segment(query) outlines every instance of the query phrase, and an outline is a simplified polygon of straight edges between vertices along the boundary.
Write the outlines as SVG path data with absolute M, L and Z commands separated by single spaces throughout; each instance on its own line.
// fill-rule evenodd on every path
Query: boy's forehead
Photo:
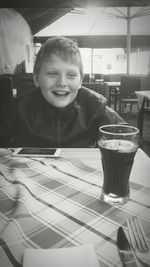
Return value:
M 50 63 L 48 62 L 52 63 L 56 63 L 60 61 L 63 61 L 61 62 L 72 64 L 79 65 L 81 62 L 79 55 L 75 54 L 77 55 L 67 55 L 66 57 L 61 54 L 58 55 L 54 53 L 52 53 L 50 54 L 45 57 L 44 58 L 43 63 L 45 62 Z

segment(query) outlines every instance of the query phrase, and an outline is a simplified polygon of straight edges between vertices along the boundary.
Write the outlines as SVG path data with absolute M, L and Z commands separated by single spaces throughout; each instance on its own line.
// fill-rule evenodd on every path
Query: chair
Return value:
M 114 74 L 109 74 L 108 78 L 109 76 L 109 81 L 116 82 L 122 81 L 121 80 L 121 74 L 116 74 L 118 73 Z
M 105 80 L 103 78 L 103 74 L 97 73 L 94 74 L 95 80 L 95 81 L 98 80 Z
M 138 119 L 138 126 L 140 134 L 140 138 L 141 137 L 143 136 L 143 132 L 144 120 L 145 116 L 149 116 L 147 117 L 149 120 L 150 116 L 150 99 L 146 97 L 144 97 L 141 107 L 139 110 Z M 149 93 L 150 89 L 150 76 L 141 76 L 141 91 L 149 91 L 146 93 Z
M 92 85 L 92 90 L 93 90 L 107 98 L 108 101 L 109 97 L 109 89 L 107 85 L 108 84 L 106 84 L 103 82 L 102 82 L 98 84 L 94 83 Z
M 109 91 L 108 86 L 104 83 L 98 83 L 100 84 L 94 83 L 82 83 L 82 86 L 92 90 L 104 96 L 108 99 L 109 97 Z
M 150 76 L 145 75 L 147 76 L 142 76 L 141 79 L 141 90 L 144 91 L 149 91 L 150 89 Z M 150 100 L 146 100 L 146 106 L 149 107 L 150 105 Z
M 17 90 L 17 96 L 19 96 L 23 95 L 27 92 L 34 89 L 35 88 L 33 80 L 32 73 L 17 73 L 19 74 L 15 74 L 13 78 L 14 80 L 14 85 Z
M 113 85 L 114 86 L 109 86 L 109 99 L 108 104 L 110 107 L 113 102 L 114 108 L 115 111 L 117 109 L 117 105 L 119 93 L 119 89 L 118 87 Z M 104 77 L 104 81 L 105 83 L 110 82 L 120 82 L 121 80 L 121 74 L 104 74 L 103 77 Z
M 88 82 L 82 82 L 82 86 L 87 88 L 92 89 L 92 84 Z
M 116 111 L 117 107 L 117 103 L 120 95 L 120 87 L 116 86 L 112 87 L 110 85 L 109 94 L 109 105 L 110 107 L 113 102 L 114 106 L 114 110 Z
M 13 98 L 13 86 L 12 77 L 8 77 L 4 75 L 3 74 L 0 78 L 0 120 L 4 118 L 5 118 L 6 115 L 9 111 L 10 110 Z
M 84 84 L 85 83 L 89 83 L 90 81 L 90 74 L 89 73 L 85 73 L 83 79 Z
M 146 91 L 149 90 L 150 90 L 150 76 L 146 76 L 148 75 L 144 76 L 141 76 L 141 90 L 145 91 L 146 89 Z
M 135 93 L 135 91 L 141 90 L 141 84 L 140 77 L 136 76 L 122 76 L 121 79 L 121 83 L 119 93 L 119 97 L 118 95 L 119 101 L 119 113 L 122 113 L 126 107 L 127 104 L 131 105 L 130 106 L 130 111 L 132 111 L 132 108 L 133 104 L 137 104 L 137 99 Z
M 139 130 L 139 134 L 142 139 L 143 134 L 143 130 L 144 120 L 145 115 L 146 115 L 150 116 L 150 108 L 148 104 L 150 103 L 150 100 L 147 100 L 145 97 L 143 101 L 143 102 L 138 114 L 138 125 L 137 125 Z

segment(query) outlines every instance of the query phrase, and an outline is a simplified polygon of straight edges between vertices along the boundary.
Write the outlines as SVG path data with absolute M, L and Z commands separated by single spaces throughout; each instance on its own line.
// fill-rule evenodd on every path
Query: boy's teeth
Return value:
M 55 94 L 60 95 L 64 95 L 68 94 L 68 92 L 58 91 L 54 92 Z

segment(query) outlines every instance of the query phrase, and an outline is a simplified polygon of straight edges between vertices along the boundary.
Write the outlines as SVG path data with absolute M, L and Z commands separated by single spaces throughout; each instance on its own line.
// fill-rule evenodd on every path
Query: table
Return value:
M 142 137 L 143 131 L 143 130 L 144 114 L 146 113 L 150 113 L 150 108 L 146 107 L 146 104 L 145 106 L 147 99 L 149 102 L 150 98 L 150 91 L 135 91 L 136 97 L 137 95 L 138 103 L 138 110 L 139 108 L 138 117 L 138 125 L 140 136 L 141 137 Z
M 150 169 L 150 160 L 142 150 L 138 149 L 135 159 L 131 175 L 130 184 L 131 196 L 129 202 L 121 206 L 111 205 L 100 200 L 99 198 L 101 191 L 103 176 L 99 150 L 90 148 L 91 149 L 62 149 L 60 157 L 56 159 L 32 158 L 25 158 L 13 157 L 11 149 L 0 149 L 0 241 L 1 245 L 0 254 L 0 266 L 5 266 L 10 267 L 15 266 L 22 267 L 24 248 L 57 248 L 74 246 L 78 246 L 84 244 L 93 244 L 101 267 L 114 266 L 122 266 L 120 260 L 116 244 L 116 237 L 118 228 L 121 224 L 127 234 L 126 220 L 132 215 L 137 215 L 140 219 L 148 237 L 150 237 L 150 181 L 149 177 Z
M 108 82 L 104 82 L 107 84 L 109 88 L 109 95 L 108 104 L 110 107 L 111 103 L 111 98 L 113 94 L 114 97 L 114 110 L 116 110 L 117 104 L 117 97 L 119 92 L 119 88 L 121 84 L 121 82 L 119 81 L 112 81 Z
M 104 79 L 95 79 L 95 83 L 100 84 L 104 82 Z
M 120 81 L 112 81 L 108 82 L 104 82 L 108 84 L 108 86 L 113 87 L 117 87 L 118 86 L 119 87 L 121 83 Z

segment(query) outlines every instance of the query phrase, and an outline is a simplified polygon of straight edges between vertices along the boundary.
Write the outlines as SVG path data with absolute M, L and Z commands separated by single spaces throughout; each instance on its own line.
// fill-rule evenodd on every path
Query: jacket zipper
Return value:
M 57 142 L 59 148 L 61 145 L 61 121 L 60 117 L 57 121 L 57 134 L 58 132 L 57 138 Z

